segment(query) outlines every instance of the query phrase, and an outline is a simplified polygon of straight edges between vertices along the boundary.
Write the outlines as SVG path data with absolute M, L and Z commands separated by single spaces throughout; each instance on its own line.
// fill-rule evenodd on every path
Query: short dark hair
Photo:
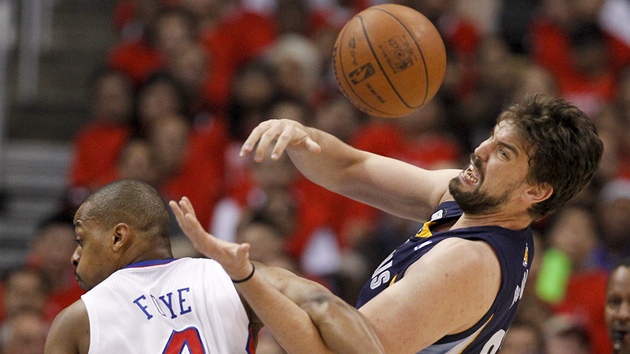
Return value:
M 169 215 L 164 201 L 159 193 L 151 186 L 143 182 L 130 179 L 123 179 L 111 183 L 99 189 L 87 198 L 85 204 L 89 204 L 86 217 L 101 223 L 104 228 L 114 227 L 118 223 L 125 223 L 153 242 L 164 242 L 165 246 L 170 245 L 169 236 Z
M 542 94 L 528 95 L 521 102 L 511 106 L 499 116 L 498 122 L 507 121 L 514 123 L 518 130 L 521 137 L 526 141 L 529 158 L 529 170 L 527 178 L 528 183 L 541 184 L 546 183 L 553 187 L 553 194 L 545 201 L 535 204 L 530 208 L 529 213 L 535 218 L 540 218 L 558 209 L 578 194 L 591 180 L 599 165 L 603 150 L 603 144 L 597 134 L 596 127 L 587 115 L 568 101 Z
M 615 263 L 611 271 L 611 272 L 617 269 L 618 268 L 625 267 L 630 268 L 630 256 L 628 256 L 620 259 Z

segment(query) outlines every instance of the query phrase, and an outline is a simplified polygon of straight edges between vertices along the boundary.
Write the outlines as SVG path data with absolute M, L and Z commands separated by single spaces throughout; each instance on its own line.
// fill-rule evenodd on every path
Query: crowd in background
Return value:
M 75 136 L 66 197 L 61 201 L 58 213 L 41 222 L 23 265 L 3 274 L 0 309 L 1 341 L 5 353 L 21 353 L 16 347 L 43 346 L 47 326 L 59 311 L 80 297 L 69 258 L 75 250 L 72 215 L 89 192 L 119 178 L 138 178 L 156 187 L 167 201 L 188 195 L 196 209 L 198 217 L 211 233 L 226 240 L 251 243 L 251 259 L 283 267 L 322 283 L 351 304 L 380 261 L 421 227 L 326 191 L 301 176 L 286 157 L 257 163 L 238 155 L 241 144 L 254 126 L 267 119 L 292 119 L 321 129 L 358 148 L 399 159 L 427 169 L 464 166 L 474 148 L 488 136 L 501 109 L 529 93 L 540 92 L 565 98 L 586 112 L 596 124 L 606 147 L 601 167 L 591 186 L 562 210 L 533 224 L 537 240 L 534 262 L 514 325 L 507 335 L 501 353 L 607 354 L 613 351 L 604 321 L 606 278 L 615 261 L 630 254 L 630 28 L 622 17 L 630 17 L 630 3 L 622 0 L 502 0 L 495 30 L 485 33 L 477 22 L 458 11 L 457 0 L 395 0 L 420 11 L 434 23 L 444 39 L 448 57 L 446 77 L 436 97 L 410 116 L 393 120 L 368 117 L 350 104 L 338 90 L 330 64 L 337 32 L 354 14 L 377 2 L 364 0 L 119 0 L 111 20 L 118 39 L 89 83 L 93 116 Z M 172 242 L 176 256 L 198 256 L 173 221 Z M 259 354 L 283 353 L 264 330 L 260 335 Z M 419 210 L 429 216 L 432 210 Z

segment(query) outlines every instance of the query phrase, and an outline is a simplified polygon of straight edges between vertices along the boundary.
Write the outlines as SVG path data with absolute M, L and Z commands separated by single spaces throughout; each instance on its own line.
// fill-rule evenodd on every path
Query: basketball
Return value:
M 394 4 L 383 4 L 370 7 L 360 12 L 347 22 L 339 33 L 334 47 L 333 60 L 334 75 L 341 90 L 348 100 L 361 110 L 373 116 L 387 118 L 395 118 L 404 116 L 416 110 L 433 98 L 443 81 L 446 69 L 446 53 L 443 41 L 435 26 L 423 14 L 406 6 Z

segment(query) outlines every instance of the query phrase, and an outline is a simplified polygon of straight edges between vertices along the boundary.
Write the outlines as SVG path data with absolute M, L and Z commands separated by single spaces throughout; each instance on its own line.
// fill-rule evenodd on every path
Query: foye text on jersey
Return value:
M 150 293 L 148 297 L 144 294 L 138 297 L 133 301 L 144 314 L 147 320 L 149 320 L 154 317 L 154 314 L 159 314 L 165 317 L 169 317 L 173 319 L 184 314 L 192 312 L 192 308 L 186 304 L 186 298 L 190 292 L 190 288 L 186 287 L 161 295 L 156 296 Z

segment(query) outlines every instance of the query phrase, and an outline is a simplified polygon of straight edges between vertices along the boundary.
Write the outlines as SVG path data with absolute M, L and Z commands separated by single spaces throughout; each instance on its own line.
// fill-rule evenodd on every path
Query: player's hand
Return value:
M 243 279 L 249 275 L 252 270 L 252 266 L 249 260 L 249 244 L 238 244 L 219 239 L 205 231 L 197 219 L 192 205 L 190 201 L 187 197 L 183 197 L 179 202 L 170 201 L 169 205 L 173 211 L 177 221 L 184 234 L 189 238 L 195 249 L 205 256 L 215 260 L 221 265 L 232 279 Z
M 321 149 L 320 145 L 311 138 L 309 134 L 309 129 L 298 122 L 293 120 L 282 119 L 280 120 L 268 120 L 261 123 L 252 131 L 242 146 L 240 153 L 241 156 L 247 156 L 253 152 L 253 157 L 255 161 L 260 162 L 265 158 L 265 152 L 273 145 L 270 155 L 272 159 L 277 160 L 288 147 L 301 148 L 313 153 L 319 153 Z

